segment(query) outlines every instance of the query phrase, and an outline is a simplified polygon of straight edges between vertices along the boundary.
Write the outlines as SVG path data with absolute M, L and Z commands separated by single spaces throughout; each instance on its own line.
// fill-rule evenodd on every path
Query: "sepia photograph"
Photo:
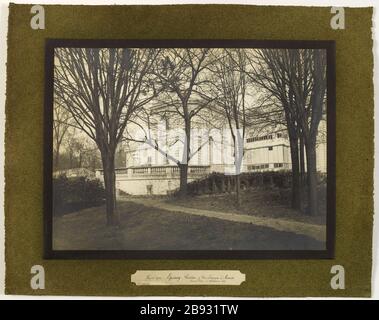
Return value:
M 146 258 L 331 258 L 334 249 L 335 185 L 334 43 L 326 41 L 172 41 L 49 40 L 46 47 L 45 161 L 45 252 L 47 257 Z

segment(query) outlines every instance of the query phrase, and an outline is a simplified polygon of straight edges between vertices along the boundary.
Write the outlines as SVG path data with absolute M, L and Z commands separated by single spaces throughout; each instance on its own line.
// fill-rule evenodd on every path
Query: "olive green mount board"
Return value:
M 333 15 L 329 7 L 290 7 L 222 5 L 140 6 L 69 6 L 45 5 L 45 30 L 33 30 L 30 25 L 31 5 L 11 5 L 9 16 L 7 71 L 5 171 L 6 294 L 49 295 L 167 296 L 252 296 L 256 297 L 353 296 L 371 296 L 371 286 L 373 205 L 373 103 L 372 8 L 345 8 L 345 29 L 331 29 L 330 22 Z M 243 39 L 266 40 L 334 40 L 336 45 L 336 234 L 334 259 L 269 260 L 43 260 L 43 152 L 45 39 Z M 246 281 L 238 286 L 137 286 L 129 279 L 137 270 L 172 270 L 239 270 L 246 275 Z M 30 285 L 32 265 L 43 265 L 46 275 L 45 290 L 33 290 Z M 330 285 L 332 265 L 342 265 L 345 270 L 345 290 L 333 290 Z

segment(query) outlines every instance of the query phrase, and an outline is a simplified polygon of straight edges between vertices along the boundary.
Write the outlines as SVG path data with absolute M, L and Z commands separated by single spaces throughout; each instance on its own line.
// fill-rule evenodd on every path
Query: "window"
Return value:
M 273 149 L 273 147 L 271 146 L 267 148 L 269 149 L 267 150 L 272 151 Z
M 247 143 L 259 141 L 269 140 L 273 139 L 273 135 L 271 133 L 270 135 L 266 135 L 258 137 L 254 137 L 248 138 L 246 140 Z

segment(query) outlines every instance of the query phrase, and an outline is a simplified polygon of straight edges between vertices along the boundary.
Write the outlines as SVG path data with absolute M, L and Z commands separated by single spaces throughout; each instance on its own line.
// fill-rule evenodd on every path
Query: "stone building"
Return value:
M 116 169 L 116 187 L 120 195 L 124 192 L 128 194 L 141 195 L 167 194 L 179 188 L 179 168 L 176 161 L 180 161 L 183 155 L 183 134 L 174 131 L 168 134 L 159 134 L 158 130 L 151 130 L 150 135 L 150 143 L 138 143 L 128 147 L 125 155 L 127 167 Z M 188 171 L 188 182 L 201 178 L 212 172 L 226 173 L 235 168 L 234 145 L 229 130 L 225 128 L 218 130 L 208 130 L 197 128 L 191 134 L 191 152 Z M 245 136 L 243 147 L 243 156 L 241 166 L 241 172 L 254 172 L 291 170 L 291 163 L 290 146 L 287 133 L 285 128 L 276 127 L 256 132 L 249 130 Z M 321 133 L 317 148 L 317 170 L 322 173 L 326 173 L 327 169 L 326 141 L 323 140 L 323 136 Z M 325 124 L 323 121 L 320 125 L 320 132 L 325 132 Z M 101 169 L 96 175 L 102 179 Z

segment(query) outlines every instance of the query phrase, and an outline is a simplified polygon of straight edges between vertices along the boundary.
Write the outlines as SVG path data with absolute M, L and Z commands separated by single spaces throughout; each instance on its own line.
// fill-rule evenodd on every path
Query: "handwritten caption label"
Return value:
M 238 270 L 138 270 L 133 274 L 131 276 L 131 281 L 137 285 L 164 285 L 162 286 L 171 285 L 239 285 L 246 280 L 246 276 Z

